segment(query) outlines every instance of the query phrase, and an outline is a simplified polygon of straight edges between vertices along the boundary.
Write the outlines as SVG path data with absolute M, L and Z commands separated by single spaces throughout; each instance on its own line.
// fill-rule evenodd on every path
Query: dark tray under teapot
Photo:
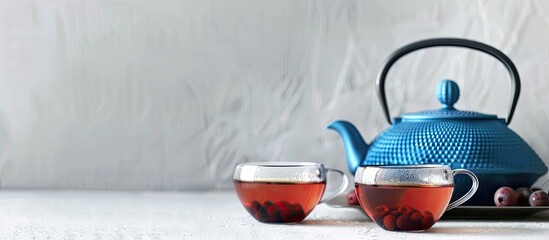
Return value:
M 499 188 L 503 186 L 507 186 L 515 189 L 530 186 L 538 179 L 538 177 L 529 173 L 516 173 L 511 171 L 493 170 L 473 170 L 479 180 L 479 187 L 473 197 L 464 203 L 463 206 L 494 206 L 493 200 L 494 194 L 497 190 Z M 455 186 L 451 201 L 455 201 L 466 193 L 471 187 L 472 184 L 471 179 L 465 176 L 457 175 L 454 179 L 455 183 L 454 184 Z

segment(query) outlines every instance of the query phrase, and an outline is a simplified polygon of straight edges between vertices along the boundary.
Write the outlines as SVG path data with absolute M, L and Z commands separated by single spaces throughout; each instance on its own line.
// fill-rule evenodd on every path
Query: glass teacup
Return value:
M 432 227 L 438 221 L 445 211 L 452 209 L 462 204 L 474 195 L 478 187 L 478 179 L 471 171 L 463 169 L 451 170 L 449 166 L 443 165 L 393 165 L 391 166 L 369 166 L 359 167 L 355 174 L 355 190 L 361 206 L 368 216 L 382 228 L 392 231 L 424 231 Z M 454 178 L 455 174 L 465 174 L 471 177 L 473 183 L 471 189 L 463 196 L 454 202 L 449 204 L 454 188 Z
M 317 205 L 333 198 L 344 191 L 348 185 L 348 180 L 344 173 L 338 170 L 325 168 L 323 164 L 308 162 L 260 162 L 256 163 L 243 163 L 236 166 L 233 178 L 236 192 L 242 204 L 249 213 L 257 220 L 261 222 L 274 223 L 289 223 L 302 221 Z M 342 180 L 340 185 L 334 193 L 321 200 L 326 188 L 327 175 L 330 171 L 341 176 Z

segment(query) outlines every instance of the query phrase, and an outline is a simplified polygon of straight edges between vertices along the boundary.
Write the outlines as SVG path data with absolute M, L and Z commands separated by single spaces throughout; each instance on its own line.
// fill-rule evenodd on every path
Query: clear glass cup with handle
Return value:
M 233 179 L 236 192 L 242 204 L 249 213 L 257 220 L 261 222 L 272 223 L 293 223 L 302 221 L 317 205 L 331 199 L 345 191 L 348 185 L 348 179 L 344 173 L 335 169 L 325 168 L 323 164 L 311 162 L 258 162 L 254 163 L 243 163 L 236 166 Z M 334 174 L 339 176 L 341 180 L 339 187 L 332 193 L 325 196 L 328 174 Z
M 474 173 L 465 169 L 452 170 L 446 165 L 389 165 L 387 166 L 367 166 L 359 167 L 355 174 L 355 190 L 361 207 L 373 221 L 386 230 L 395 231 L 424 231 L 430 228 L 439 220 L 443 213 L 460 205 L 472 197 L 478 188 L 478 180 Z M 450 204 L 450 200 L 454 189 L 454 177 L 458 174 L 466 174 L 472 179 L 472 188 L 463 196 Z

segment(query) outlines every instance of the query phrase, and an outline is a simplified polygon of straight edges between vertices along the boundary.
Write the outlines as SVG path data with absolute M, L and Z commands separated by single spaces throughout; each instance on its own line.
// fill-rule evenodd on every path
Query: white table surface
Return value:
M 505 221 L 441 220 L 429 231 L 422 233 L 412 233 L 390 232 L 383 230 L 367 219 L 363 213 L 355 209 L 333 208 L 324 204 L 320 205 L 300 224 L 288 225 L 263 224 L 252 219 L 244 209 L 233 192 L 115 192 L 93 191 L 18 191 L 0 190 L 0 239 L 261 239 L 407 239 L 527 239 L 532 240 L 549 239 L 549 212 L 539 213 L 527 219 Z

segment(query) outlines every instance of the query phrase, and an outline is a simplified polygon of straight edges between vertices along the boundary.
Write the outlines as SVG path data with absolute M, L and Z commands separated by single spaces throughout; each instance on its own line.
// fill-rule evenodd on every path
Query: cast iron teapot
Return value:
M 353 175 L 359 165 L 447 164 L 452 168 L 463 168 L 471 170 L 478 176 L 480 184 L 479 191 L 465 204 L 470 205 L 494 205 L 493 194 L 501 186 L 519 187 L 532 185 L 539 177 L 547 172 L 547 168 L 539 157 L 527 143 L 507 126 L 511 121 L 520 93 L 520 79 L 517 69 L 509 58 L 497 49 L 482 43 L 465 39 L 442 38 L 419 41 L 405 46 L 392 53 L 383 63 L 378 73 L 376 83 L 377 91 L 386 120 L 392 125 L 377 136 L 372 143 L 366 144 L 358 131 L 351 123 L 344 121 L 336 121 L 329 124 L 328 128 L 335 130 L 340 134 L 344 144 L 349 170 Z M 472 111 L 457 110 L 454 105 L 459 98 L 459 89 L 457 84 L 450 80 L 442 80 L 437 87 L 436 97 L 442 105 L 441 109 L 402 114 L 391 121 L 390 113 L 387 104 L 385 90 L 385 82 L 389 69 L 401 57 L 411 52 L 425 48 L 438 46 L 457 47 L 464 47 L 484 52 L 498 59 L 506 68 L 510 76 L 513 95 L 507 120 L 499 118 L 495 115 L 484 114 Z M 454 198 L 462 196 L 471 184 L 469 179 L 456 176 Z

